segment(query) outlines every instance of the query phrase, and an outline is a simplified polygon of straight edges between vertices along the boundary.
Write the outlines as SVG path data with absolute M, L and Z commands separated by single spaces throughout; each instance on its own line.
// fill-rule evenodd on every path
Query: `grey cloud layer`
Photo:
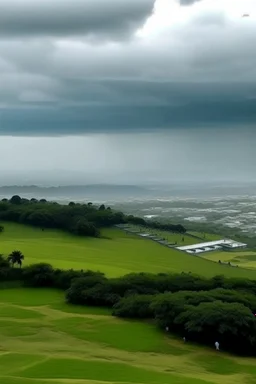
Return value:
M 0 162 L 0 184 L 60 184 L 86 184 L 91 182 L 102 183 L 140 183 L 156 179 L 164 181 L 174 186 L 177 180 L 189 180 L 195 182 L 199 180 L 204 182 L 217 180 L 222 183 L 232 179 L 236 183 L 242 180 L 255 181 L 255 172 L 256 164 L 255 147 L 256 133 L 254 129 L 244 128 L 242 136 L 240 129 L 224 130 L 220 128 L 216 130 L 194 129 L 162 131 L 137 134 L 135 139 L 134 132 L 120 134 L 88 135 L 76 137 L 15 138 L 7 137 L 2 137 L 0 141 L 0 152 L 4 161 Z
M 0 36 L 4 37 L 13 36 L 21 36 L 34 37 L 38 35 L 51 36 L 88 35 L 114 36 L 117 39 L 131 33 L 137 28 L 143 24 L 153 11 L 154 4 L 154 0 L 71 0 L 73 1 L 61 0 L 2 0 L 0 11 Z
M 256 122 L 256 53 L 254 49 L 256 34 L 256 23 L 251 20 L 230 20 L 224 12 L 216 12 L 206 7 L 200 11 L 200 5 L 207 2 L 198 2 L 198 13 L 183 21 L 170 26 L 162 33 L 160 25 L 155 34 L 140 38 L 135 32 L 152 12 L 154 0 L 76 0 L 72 2 L 60 0 L 42 1 L 2 0 L 1 4 L 0 23 L 0 134 L 41 135 L 136 129 L 152 129 L 201 124 L 239 124 Z M 182 12 L 189 12 L 195 7 L 177 7 L 176 0 L 169 0 Z M 208 0 L 209 5 L 216 0 Z M 130 39 L 122 39 L 129 34 Z M 93 34 L 97 39 L 92 41 Z
M 256 85 L 250 84 L 197 84 L 129 82 L 99 82 L 96 89 L 95 83 L 77 84 L 69 83 L 71 87 L 66 84 L 69 91 L 61 97 L 68 98 L 62 102 L 65 106 L 52 102 L 48 105 L 47 101 L 41 103 L 41 108 L 15 108 L 2 110 L 0 117 L 0 135 L 24 135 L 31 136 L 79 135 L 86 133 L 123 132 L 140 132 L 161 129 L 187 128 L 204 127 L 204 129 L 220 127 L 223 129 L 228 127 L 233 128 L 238 127 L 242 129 L 246 125 L 254 125 L 256 121 Z M 80 101 L 71 106 L 69 98 Z

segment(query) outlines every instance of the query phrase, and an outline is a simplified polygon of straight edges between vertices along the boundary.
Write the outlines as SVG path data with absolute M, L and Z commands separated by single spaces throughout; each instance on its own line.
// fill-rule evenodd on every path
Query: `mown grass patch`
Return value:
M 0 384 L 83 384 L 105 382 L 110 383 L 163 384 L 167 383 L 184 384 L 252 384 L 256 378 L 256 370 L 253 363 L 253 359 L 243 359 L 235 358 L 222 352 L 217 356 L 212 349 L 199 347 L 189 342 L 185 344 L 179 338 L 160 332 L 152 323 L 132 321 L 124 321 L 113 317 L 101 310 L 96 314 L 96 308 L 85 308 L 69 306 L 64 301 L 64 292 L 45 289 L 36 290 L 32 289 L 21 288 L 17 290 L 0 290 L 0 306 L 8 307 L 7 299 L 19 302 L 11 320 L 4 319 L 0 320 Z M 30 319 L 26 321 L 23 317 L 23 310 L 29 310 L 28 303 L 33 303 L 33 310 L 44 314 L 44 318 Z M 37 306 L 35 295 L 39 292 Z M 58 309 L 57 317 L 52 309 Z
M 205 241 L 210 241 L 221 240 L 223 237 L 219 234 L 215 234 L 207 233 L 192 231 L 188 231 L 188 233 L 199 238 L 203 239 Z
M 0 376 L 1 384 L 47 384 L 48 382 L 49 381 L 35 379 L 21 378 L 10 377 L 4 376 Z M 55 379 L 53 384 L 63 384 L 63 381 L 57 381 Z M 66 383 L 69 384 L 75 384 L 73 383 Z M 52 382 L 49 382 L 49 384 L 52 384 Z
M 255 268 L 256 270 L 256 252 L 250 251 L 235 251 L 231 252 L 219 252 L 205 253 L 202 257 L 205 259 L 217 262 L 220 260 L 223 262 L 229 262 L 234 265 L 238 265 L 241 268 L 246 268 L 250 269 Z
M 14 306 L 0 305 L 0 318 L 12 318 L 12 317 L 16 319 L 34 319 L 43 318 L 44 316 L 38 312 L 36 311 L 26 309 L 22 308 L 18 308 Z
M 1 341 L 1 336 L 10 337 L 16 337 L 33 336 L 38 334 L 42 328 L 42 324 L 33 322 L 33 323 L 30 322 L 28 323 L 16 321 L 18 320 L 14 317 L 13 320 L 4 320 L 0 319 L 0 339 Z
M 201 356 L 194 359 L 197 365 L 200 364 L 207 372 L 216 374 L 221 375 L 231 375 L 245 373 L 249 374 L 256 375 L 256 368 L 254 365 L 244 364 L 242 358 L 239 364 L 237 361 L 230 359 L 220 354 L 217 356 L 212 356 L 210 360 L 208 356 Z
M 255 261 L 256 263 L 256 253 L 250 253 L 252 254 L 248 254 L 241 256 L 239 257 L 241 257 L 245 260 L 251 262 L 251 261 Z
M 31 378 L 58 379 L 62 379 L 66 378 L 71 379 L 83 379 L 95 381 L 112 382 L 139 383 L 146 384 L 150 383 L 155 384 L 168 384 L 171 382 L 178 384 L 203 384 L 207 383 L 206 381 L 181 377 L 167 373 L 157 372 L 124 364 L 99 361 L 86 361 L 71 359 L 49 359 L 49 360 L 37 365 L 22 371 L 20 376 Z
M 62 303 L 51 304 L 49 307 L 66 313 L 79 314 L 83 315 L 84 314 L 98 315 L 103 316 L 107 316 L 111 315 L 111 309 L 107 308 L 96 307 L 82 306 L 77 306 L 79 305 L 73 306 L 68 304 L 64 302 Z
M 196 363 L 198 365 L 202 366 L 207 372 L 222 375 L 232 375 L 237 373 L 241 373 L 241 366 L 235 362 L 235 361 L 224 356 L 220 354 L 217 356 L 212 355 L 210 360 L 208 356 L 200 356 L 193 359 Z
M 35 354 L 26 354 L 10 353 L 7 353 L 0 355 L 0 373 L 1 375 L 5 375 L 9 373 L 13 374 L 17 371 L 21 369 L 24 369 L 24 367 L 33 365 L 34 364 L 42 362 L 44 358 Z
M 163 337 L 163 334 L 159 332 L 155 325 L 141 322 L 123 321 L 113 318 L 109 318 L 106 320 L 99 319 L 79 318 L 73 317 L 57 320 L 55 320 L 54 323 L 58 329 L 76 338 L 96 343 L 100 343 L 109 347 L 132 352 L 147 352 L 164 353 L 176 355 L 180 355 L 188 353 L 183 348 L 175 347 L 168 343 L 168 339 Z
M 64 302 L 64 292 L 53 289 L 32 288 L 34 289 L 19 287 L 21 288 L 0 289 L 0 303 L 9 303 L 22 306 L 29 307 L 46 305 L 50 305 L 59 304 Z

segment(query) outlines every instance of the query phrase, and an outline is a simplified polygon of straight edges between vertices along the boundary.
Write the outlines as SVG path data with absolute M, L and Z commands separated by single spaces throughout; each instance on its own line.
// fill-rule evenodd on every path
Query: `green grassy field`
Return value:
M 174 233 L 157 229 L 147 228 L 137 225 L 129 225 L 126 227 L 132 230 L 138 231 L 138 233 L 145 233 L 156 236 L 156 237 L 163 238 L 172 244 L 176 244 L 178 246 L 192 245 L 204 241 L 212 241 L 221 239 L 221 236 L 213 234 L 206 233 L 206 234 L 195 232 L 190 232 L 187 234 L 182 234 Z M 192 237 L 195 236 L 199 237 L 204 240 L 199 240 L 198 238 Z M 190 234 L 192 235 L 194 236 L 190 236 Z
M 256 371 L 254 359 L 237 358 L 223 353 L 218 354 L 213 350 L 196 346 L 160 332 L 153 323 L 125 321 L 112 317 L 108 309 L 71 306 L 65 303 L 63 291 L 38 289 L 27 289 L 19 287 L 10 289 L 0 289 L 0 384 L 102 384 L 106 383 L 143 384 L 220 384 L 256 384 Z M 104 239 L 80 238 L 58 231 L 48 230 L 44 231 L 26 226 L 5 223 L 5 232 L 0 235 L 0 253 L 8 254 L 15 249 L 21 250 L 25 256 L 25 263 L 47 262 L 57 267 L 67 268 L 100 270 L 111 276 L 117 276 L 132 272 L 174 272 L 189 271 L 209 277 L 218 274 L 233 276 L 256 277 L 256 271 L 224 266 L 162 246 L 152 241 L 135 236 L 126 235 L 122 230 L 112 229 L 103 231 Z
M 250 251 L 242 250 L 244 251 L 222 252 L 205 253 L 203 256 L 205 259 L 217 262 L 220 260 L 223 262 L 231 262 L 231 263 L 239 266 L 240 267 L 251 269 L 256 269 L 256 251 Z
M 223 236 L 215 234 L 207 233 L 198 232 L 192 231 L 188 231 L 189 234 L 199 237 L 203 239 L 205 240 L 203 241 L 211 241 L 220 240 L 224 237 Z
M 256 369 L 254 360 L 233 357 L 223 353 L 218 354 L 212 349 L 198 347 L 189 343 L 184 344 L 181 340 L 162 333 L 152 324 L 148 323 L 123 321 L 110 316 L 109 310 L 69 306 L 64 303 L 64 293 L 55 290 L 31 289 L 20 288 L 0 290 L 0 314 L 5 316 L 0 316 L 0 384 L 80 384 L 97 383 L 180 384 L 244 384 L 256 383 Z
M 127 235 L 123 231 L 116 229 L 103 230 L 104 239 L 86 238 L 80 238 L 60 231 L 48 230 L 42 231 L 38 229 L 22 225 L 5 223 L 5 230 L 0 236 L 0 253 L 7 255 L 11 252 L 16 249 L 20 250 L 25 256 L 25 264 L 29 264 L 41 262 L 46 262 L 51 264 L 55 267 L 81 269 L 87 269 L 98 270 L 106 273 L 109 277 L 122 275 L 133 272 L 150 272 L 154 273 L 163 272 L 191 272 L 209 277 L 221 274 L 232 276 L 256 278 L 256 271 L 239 268 L 233 268 L 215 263 L 209 261 L 199 257 L 192 256 L 182 252 L 162 246 L 148 239 L 143 239 L 138 236 Z

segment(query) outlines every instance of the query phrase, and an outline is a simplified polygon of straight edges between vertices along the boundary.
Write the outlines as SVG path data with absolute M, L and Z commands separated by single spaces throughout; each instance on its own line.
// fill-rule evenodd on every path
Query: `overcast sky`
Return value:
M 256 157 L 252 143 L 256 141 L 256 52 L 254 48 L 256 39 L 256 0 L 61 0 L 1 0 L 0 11 L 0 157 L 1 184 L 25 180 L 33 181 L 33 174 L 45 181 L 47 172 L 51 181 L 59 184 L 65 175 L 70 175 L 70 182 L 81 180 L 81 174 L 85 175 L 83 184 L 89 175 L 97 181 L 148 180 L 157 177 L 162 180 L 189 180 L 195 173 L 199 179 L 255 179 Z M 246 13 L 251 17 L 242 17 Z

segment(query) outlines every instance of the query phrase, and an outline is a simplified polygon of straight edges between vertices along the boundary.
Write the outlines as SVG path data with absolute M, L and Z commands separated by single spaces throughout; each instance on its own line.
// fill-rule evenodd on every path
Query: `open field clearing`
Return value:
M 162 230 L 151 228 L 146 228 L 142 226 L 136 225 L 128 225 L 125 227 L 132 231 L 136 231 L 140 234 L 146 233 L 166 240 L 170 243 L 179 246 L 191 245 L 196 244 L 203 241 L 203 242 L 210 241 L 219 240 L 222 238 L 218 235 L 205 233 L 191 232 L 184 234 L 173 233 L 169 231 Z
M 0 313 L 6 316 L 0 316 L 0 382 L 4 384 L 72 384 L 103 383 L 198 384 L 212 384 L 216 383 L 231 384 L 251 384 L 256 383 L 256 371 L 254 359 L 236 358 L 223 353 L 218 354 L 213 350 L 189 344 L 185 344 L 179 339 L 167 336 L 158 331 L 154 324 L 131 321 L 125 321 L 112 317 L 108 310 L 96 308 L 73 307 L 64 303 L 64 293 L 56 290 L 32 289 L 19 288 L 13 289 L 0 290 Z
M 224 237 L 220 236 L 222 235 L 218 235 L 209 233 L 205 233 L 190 231 L 188 231 L 188 233 L 194 236 L 196 236 L 202 238 L 204 242 L 220 240 Z
M 256 271 L 239 268 L 233 268 L 208 261 L 200 257 L 195 257 L 179 251 L 162 246 L 150 240 L 131 235 L 127 235 L 123 231 L 116 229 L 111 229 L 103 230 L 104 239 L 86 238 L 82 238 L 59 231 L 51 230 L 42 230 L 22 225 L 5 223 L 5 230 L 0 236 L 0 253 L 7 255 L 14 250 L 20 250 L 25 256 L 25 265 L 42 262 L 46 262 L 51 264 L 55 267 L 59 267 L 65 269 L 71 268 L 76 269 L 89 269 L 104 272 L 108 277 L 119 276 L 133 272 L 150 272 L 154 273 L 167 272 L 190 272 L 209 277 L 222 274 L 229 276 L 256 278 Z
M 233 264 L 235 264 L 242 268 L 242 267 L 245 268 L 256 269 L 256 251 L 249 251 L 243 250 L 245 251 L 221 252 L 206 253 L 202 256 L 206 259 L 217 262 L 220 260 L 223 262 L 229 262 Z

